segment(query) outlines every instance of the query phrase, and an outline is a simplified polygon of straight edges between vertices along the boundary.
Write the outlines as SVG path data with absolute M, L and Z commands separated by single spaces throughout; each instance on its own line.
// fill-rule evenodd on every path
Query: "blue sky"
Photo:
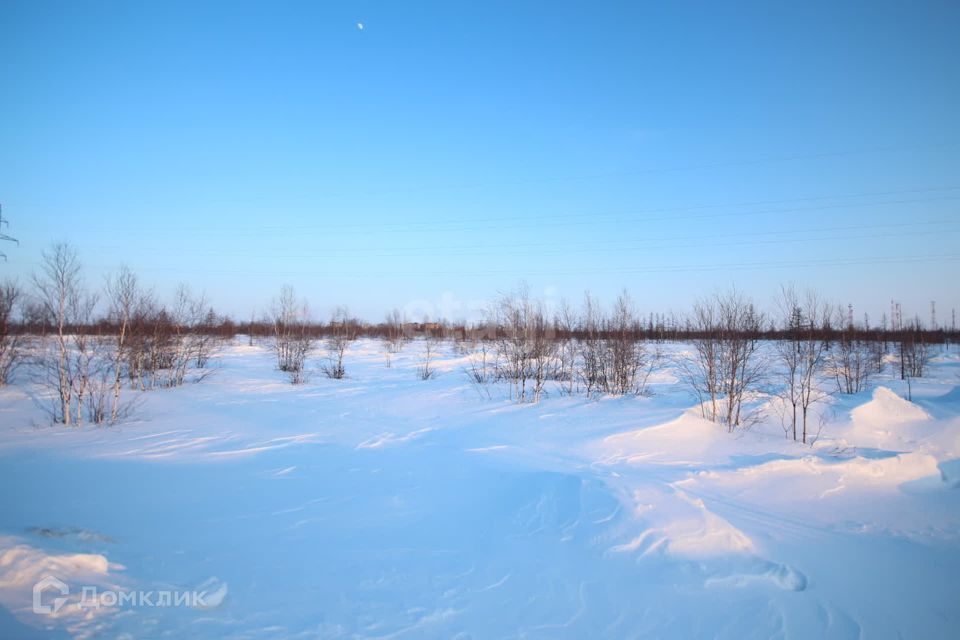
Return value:
M 166 296 L 180 280 L 206 292 L 218 308 L 242 318 L 265 308 L 284 282 L 293 284 L 320 316 L 339 303 L 372 320 L 391 308 L 466 316 L 470 306 L 524 280 L 540 296 L 578 300 L 587 288 L 606 301 L 627 286 L 642 311 L 686 310 L 695 298 L 735 284 L 765 305 L 784 281 L 815 287 L 834 300 L 877 315 L 896 297 L 908 313 L 926 315 L 934 298 L 943 318 L 960 302 L 956 281 L 960 265 L 960 4 L 953 2 L 623 2 L 0 2 L 0 203 L 20 246 L 0 245 L 9 258 L 0 274 L 26 279 L 51 241 L 67 240 L 79 249 L 91 285 L 124 262 Z

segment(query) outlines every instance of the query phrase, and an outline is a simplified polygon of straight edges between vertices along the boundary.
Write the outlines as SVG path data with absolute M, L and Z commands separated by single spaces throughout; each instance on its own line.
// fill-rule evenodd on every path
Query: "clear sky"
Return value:
M 578 300 L 587 288 L 606 301 L 627 286 L 642 311 L 686 310 L 696 297 L 735 284 L 766 305 L 783 281 L 816 287 L 836 301 L 879 316 L 893 297 L 926 320 L 933 298 L 943 319 L 960 301 L 960 2 L 937 2 L 463 2 L 188 2 L 0 1 L 0 204 L 19 245 L 0 243 L 9 260 L 0 272 L 25 280 L 50 242 L 65 239 L 78 248 L 92 284 L 124 262 L 166 296 L 181 279 L 206 292 L 218 308 L 242 318 L 267 306 L 282 284 L 292 284 L 321 316 L 338 303 L 373 321 L 391 307 L 465 317 L 471 305 L 526 281 L 537 295 Z

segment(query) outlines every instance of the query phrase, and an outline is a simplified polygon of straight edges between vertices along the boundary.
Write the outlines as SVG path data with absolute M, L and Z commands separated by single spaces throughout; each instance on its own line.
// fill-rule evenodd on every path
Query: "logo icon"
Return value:
M 46 576 L 34 585 L 33 590 L 33 612 L 37 614 L 46 614 L 51 615 L 57 613 L 66 601 L 65 597 L 54 597 L 52 604 L 43 604 L 43 596 L 44 592 L 52 589 L 58 591 L 61 596 L 65 596 L 69 594 L 69 588 L 67 584 L 53 576 Z

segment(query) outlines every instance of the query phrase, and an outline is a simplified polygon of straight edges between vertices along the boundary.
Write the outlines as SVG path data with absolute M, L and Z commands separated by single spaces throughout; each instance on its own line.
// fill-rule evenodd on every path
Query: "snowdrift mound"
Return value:
M 111 572 L 123 570 L 124 566 L 110 562 L 102 554 L 82 553 L 48 553 L 10 536 L 0 536 L 0 604 L 23 622 L 34 625 L 41 623 L 48 627 L 63 627 L 74 637 L 83 638 L 96 633 L 100 626 L 98 619 L 114 614 L 117 608 L 105 605 L 97 607 L 81 606 L 82 585 L 94 585 L 102 589 L 116 589 Z M 43 591 L 41 605 L 51 608 L 44 618 L 33 615 L 33 588 L 45 580 L 49 583 Z
M 607 464 L 622 462 L 633 464 L 653 462 L 660 464 L 690 464 L 701 461 L 706 457 L 717 457 L 717 451 L 728 448 L 730 438 L 724 427 L 701 418 L 696 410 L 689 410 L 674 420 L 658 425 L 617 434 L 604 438 L 599 445 L 602 461 Z
M 914 422 L 931 420 L 931 416 L 919 406 L 897 395 L 887 387 L 877 387 L 874 391 L 872 399 L 852 410 L 851 415 L 854 426 L 873 429 L 881 429 L 892 426 Z

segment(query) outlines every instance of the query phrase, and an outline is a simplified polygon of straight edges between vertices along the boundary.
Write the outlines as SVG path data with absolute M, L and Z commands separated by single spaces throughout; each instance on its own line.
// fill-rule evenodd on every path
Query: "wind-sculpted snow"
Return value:
M 117 613 L 114 607 L 87 608 L 81 604 L 81 585 L 95 586 L 101 589 L 117 588 L 118 574 L 124 570 L 124 566 L 109 562 L 105 555 L 97 553 L 61 553 L 43 550 L 18 537 L 0 535 L 0 605 L 19 619 L 36 623 L 41 628 L 61 629 L 78 638 L 85 638 L 111 627 L 106 620 Z M 46 618 L 37 620 L 33 611 L 33 587 L 47 576 L 55 576 L 71 587 L 71 593 L 64 594 L 61 606 L 45 614 Z M 13 638 L 21 632 L 11 619 L 2 637 Z M 32 533 L 42 535 L 42 531 Z
M 1 389 L 0 480 L 4 495 L 0 527 L 0 637 L 393 638 L 838 638 L 955 637 L 960 627 L 956 598 L 960 582 L 960 404 L 950 356 L 933 364 L 930 380 L 913 381 L 913 403 L 895 379 L 861 395 L 832 401 L 823 432 L 812 447 L 788 442 L 774 417 L 735 435 L 703 420 L 669 368 L 656 374 L 652 397 L 589 400 L 552 393 L 537 405 L 516 405 L 495 384 L 479 394 L 461 370 L 467 357 L 450 352 L 438 359 L 436 379 L 417 380 L 418 346 L 410 345 L 386 363 L 379 343 L 360 341 L 347 353 L 348 380 L 314 379 L 296 387 L 272 370 L 269 352 L 238 343 L 222 354 L 220 370 L 201 384 L 147 394 L 136 418 L 112 428 L 71 430 L 33 426 L 40 418 L 21 388 Z M 207 594 L 202 607 L 77 607 L 82 586 L 156 592 L 198 589 Z M 31 586 L 49 572 L 70 586 L 69 606 L 53 617 L 31 611 Z

